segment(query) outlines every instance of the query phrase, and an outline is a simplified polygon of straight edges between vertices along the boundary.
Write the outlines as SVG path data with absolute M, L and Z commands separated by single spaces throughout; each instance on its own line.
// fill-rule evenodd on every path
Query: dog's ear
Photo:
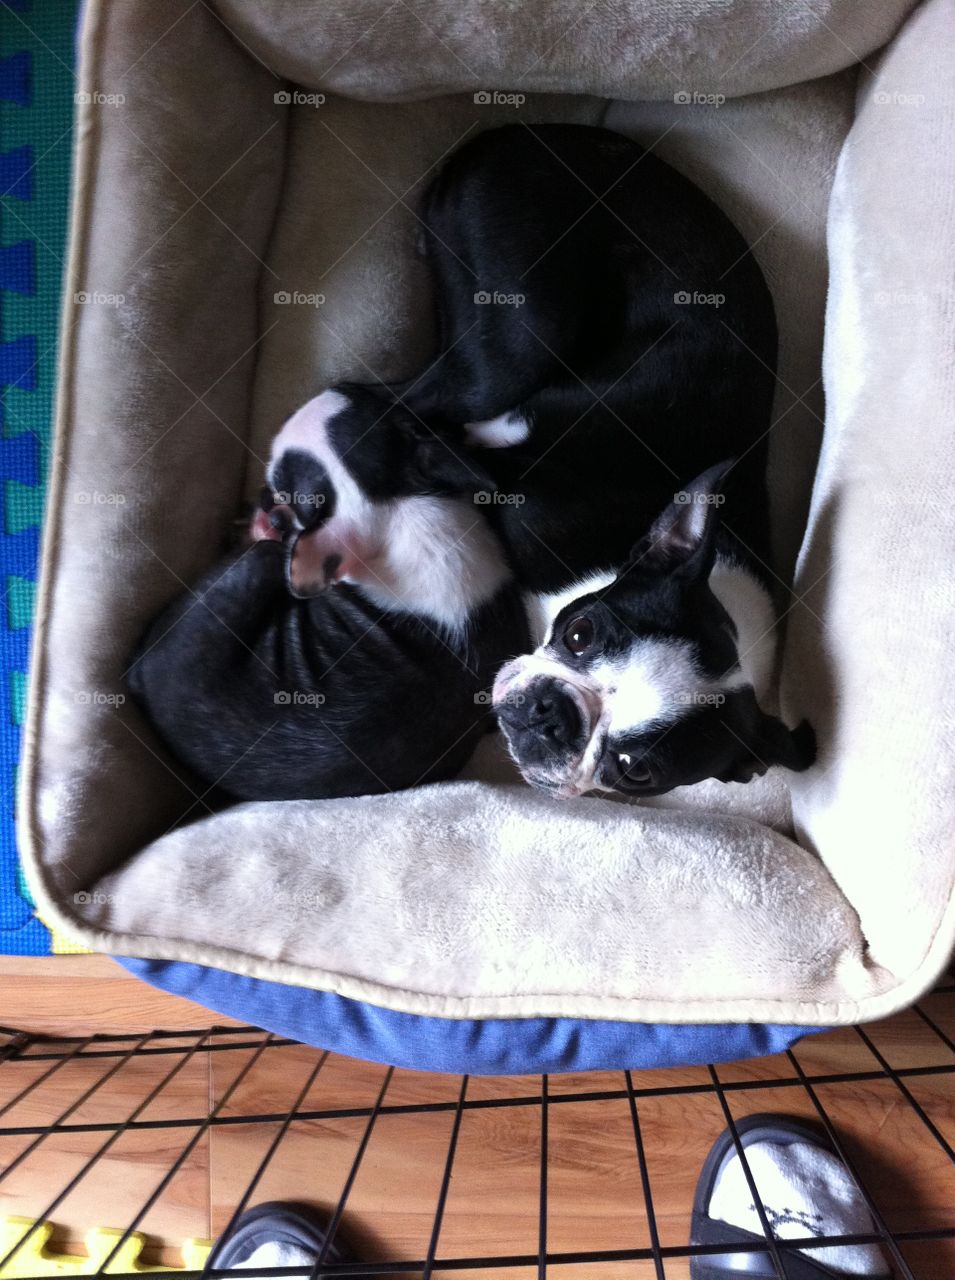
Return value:
M 752 690 L 747 689 L 748 697 L 741 698 L 737 694 L 737 707 L 745 713 L 738 717 L 732 734 L 741 748 L 733 762 L 719 777 L 723 781 L 749 782 L 754 776 L 762 776 L 771 767 L 778 765 L 796 772 L 806 771 L 816 759 L 816 740 L 814 731 L 808 721 L 803 721 L 791 731 L 780 718 L 765 713 L 759 708 Z
M 702 473 L 675 494 L 673 500 L 655 521 L 648 533 L 632 549 L 627 572 L 650 575 L 675 573 L 687 581 L 705 580 L 712 567 L 722 499 L 722 483 L 734 460 L 726 460 Z
M 803 772 L 816 761 L 816 737 L 811 725 L 803 719 L 792 731 L 778 718 L 760 712 L 756 750 L 767 765 L 779 765 L 796 772 Z

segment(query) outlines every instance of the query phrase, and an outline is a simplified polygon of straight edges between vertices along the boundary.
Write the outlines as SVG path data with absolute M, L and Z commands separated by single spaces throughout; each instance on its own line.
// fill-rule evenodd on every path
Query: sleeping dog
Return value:
M 161 614 L 146 635 L 127 677 L 131 688 L 169 749 L 207 785 L 232 799 L 323 798 L 390 791 L 453 776 L 462 768 L 487 726 L 491 684 L 500 664 L 527 646 L 525 609 L 492 529 L 475 511 L 470 493 L 483 480 L 429 432 L 422 436 L 408 411 L 370 389 L 327 390 L 293 415 L 276 440 L 267 501 L 252 523 L 252 545 L 219 564 Z
M 201 601 L 221 617 L 230 599 L 237 644 L 181 601 L 148 642 L 138 668 L 140 697 L 175 752 L 237 796 L 356 794 L 452 774 L 474 741 L 484 671 L 512 656 L 495 683 L 495 707 L 513 755 L 527 780 L 562 796 L 600 787 L 651 795 L 706 778 L 745 779 L 775 763 L 804 769 L 814 750 L 807 725 L 792 732 L 760 708 L 770 679 L 774 617 L 768 587 L 764 436 L 769 427 L 776 339 L 771 297 L 745 243 L 725 216 L 692 184 L 631 141 L 597 128 L 555 125 L 491 130 L 453 155 L 427 194 L 423 219 L 435 285 L 442 352 L 422 377 L 384 392 L 350 387 L 326 392 L 294 416 L 275 440 L 264 504 L 252 524 L 262 548 L 199 586 Z M 265 732 L 263 702 L 287 669 L 313 689 L 317 671 L 340 671 L 344 719 L 310 706 L 286 721 L 296 751 L 260 747 L 251 730 Z M 466 694 L 445 661 L 426 677 L 426 664 L 442 650 L 429 641 L 409 662 L 389 631 L 411 625 L 417 611 L 457 635 L 462 626 L 481 654 Z M 533 654 L 505 567 L 528 596 L 538 648 Z M 183 677 L 198 666 L 211 680 L 202 717 Z M 450 526 L 418 516 L 429 500 L 456 512 Z M 266 649 L 266 676 L 242 651 Z M 474 567 L 494 561 L 492 531 L 504 552 L 493 572 Z M 371 610 L 380 610 L 384 641 L 373 631 Z M 216 699 L 230 706 L 216 729 Z M 437 764 L 433 749 L 453 737 Z

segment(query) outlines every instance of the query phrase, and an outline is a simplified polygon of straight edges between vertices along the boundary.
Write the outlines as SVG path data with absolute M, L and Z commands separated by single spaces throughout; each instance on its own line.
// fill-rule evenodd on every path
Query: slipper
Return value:
M 775 1114 L 752 1115 L 735 1123 L 757 1186 L 764 1197 L 764 1211 L 778 1241 L 810 1236 L 867 1234 L 875 1230 L 868 1210 L 826 1134 L 803 1122 Z M 714 1143 L 700 1174 L 694 1199 L 691 1244 L 766 1243 L 731 1133 L 728 1127 Z M 887 1280 L 892 1274 L 878 1245 L 831 1246 L 804 1252 L 780 1248 L 788 1280 L 844 1280 L 848 1277 Z M 775 1280 L 778 1274 L 769 1251 L 728 1252 L 691 1258 L 690 1280 L 738 1280 L 742 1274 L 755 1280 Z
M 281 1252 L 295 1250 L 309 1254 L 311 1262 L 315 1262 L 326 1245 L 329 1219 L 319 1211 L 307 1205 L 281 1201 L 262 1203 L 242 1213 L 227 1236 L 221 1236 L 214 1246 L 205 1265 L 205 1271 L 246 1266 L 256 1251 L 266 1246 L 275 1246 L 277 1260 Z M 347 1250 L 340 1242 L 336 1232 L 336 1239 L 326 1251 L 326 1262 L 337 1264 L 355 1261 Z M 262 1266 L 298 1265 L 276 1260 Z

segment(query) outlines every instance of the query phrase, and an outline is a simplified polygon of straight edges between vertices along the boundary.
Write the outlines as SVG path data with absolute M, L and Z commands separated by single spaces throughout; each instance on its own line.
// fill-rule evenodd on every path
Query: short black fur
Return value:
M 459 637 L 444 634 L 433 624 L 406 614 L 383 611 L 345 584 L 310 600 L 294 600 L 286 591 L 283 570 L 284 550 L 279 542 L 262 541 L 217 566 L 159 616 L 147 634 L 129 674 L 128 683 L 170 750 L 207 785 L 237 799 L 297 799 L 380 793 L 449 777 L 459 771 L 490 724 L 487 691 L 499 666 L 526 643 L 526 621 L 518 593 L 508 585 L 474 614 Z

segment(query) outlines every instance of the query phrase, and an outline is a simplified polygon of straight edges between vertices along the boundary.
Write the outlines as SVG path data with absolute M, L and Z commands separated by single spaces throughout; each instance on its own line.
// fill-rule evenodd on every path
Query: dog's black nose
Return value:
M 497 708 L 498 717 L 511 729 L 524 732 L 530 732 L 557 745 L 567 746 L 578 739 L 583 728 L 580 713 L 572 697 L 566 693 L 554 682 L 536 684 L 524 693 L 509 695 Z

